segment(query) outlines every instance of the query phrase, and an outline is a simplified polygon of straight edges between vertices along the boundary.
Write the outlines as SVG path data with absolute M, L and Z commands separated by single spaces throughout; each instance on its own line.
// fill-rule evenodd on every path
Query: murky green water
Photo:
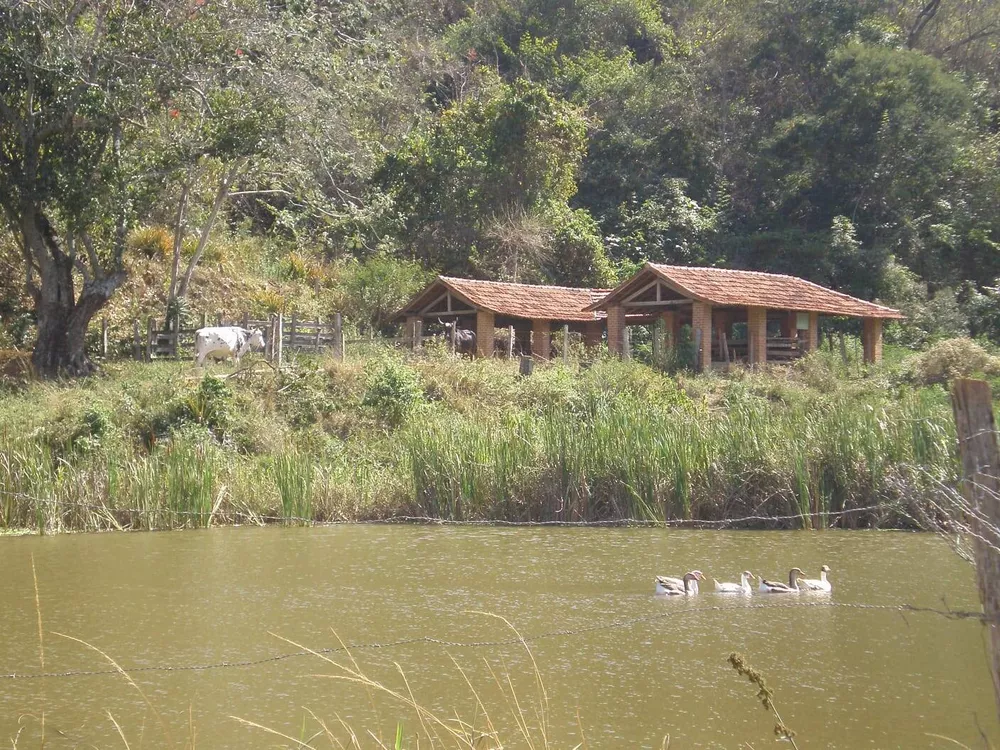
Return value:
M 657 599 L 652 596 L 652 576 L 696 567 L 731 581 L 743 567 L 778 578 L 794 564 L 815 575 L 823 562 L 833 567 L 834 603 L 942 605 L 976 608 L 972 570 L 934 536 L 896 533 L 715 532 L 590 529 L 506 529 L 352 526 L 320 529 L 247 529 L 0 539 L 0 674 L 41 671 L 30 556 L 38 569 L 46 671 L 108 669 L 104 657 L 58 632 L 87 641 L 128 669 L 254 660 L 298 650 L 276 635 L 316 649 L 337 646 L 336 633 L 348 643 L 385 642 L 428 636 L 455 641 L 493 641 L 511 637 L 504 623 L 477 612 L 503 614 L 526 636 L 569 630 L 578 632 L 539 638 L 530 643 L 548 694 L 548 734 L 555 747 L 571 748 L 585 737 L 589 747 L 659 747 L 668 734 L 673 748 L 771 746 L 773 723 L 754 698 L 754 689 L 725 663 L 735 649 L 765 673 L 785 722 L 797 732 L 801 748 L 956 747 L 933 733 L 981 748 L 980 730 L 995 743 L 1000 739 L 980 624 L 928 615 L 834 607 L 791 607 L 787 597 Z M 412 710 L 328 676 L 338 671 L 312 655 L 249 666 L 193 671 L 131 671 L 155 712 L 135 689 L 115 675 L 0 680 L 0 744 L 19 734 L 17 748 L 40 748 L 41 712 L 45 713 L 45 747 L 124 747 L 107 713 L 116 718 L 132 748 L 184 747 L 219 748 L 296 746 L 229 718 L 240 717 L 305 740 L 321 728 L 310 712 L 343 739 L 340 718 L 359 732 L 383 732 L 390 747 L 398 719 L 410 738 L 421 731 Z M 519 645 L 465 647 L 420 642 L 354 653 L 367 674 L 401 689 L 394 662 L 402 667 L 418 701 L 447 719 L 476 717 L 476 700 L 453 661 L 463 667 L 509 747 L 526 746 L 487 665 L 500 677 L 508 670 L 530 725 L 536 725 L 536 694 L 530 662 Z M 627 618 L 647 618 L 630 624 L 594 629 Z

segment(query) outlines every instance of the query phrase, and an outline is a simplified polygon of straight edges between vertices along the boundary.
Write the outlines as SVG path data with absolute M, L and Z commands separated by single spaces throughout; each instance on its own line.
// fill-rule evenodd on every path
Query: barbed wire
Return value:
M 349 519 L 331 519 L 319 521 L 314 518 L 297 516 L 279 516 L 234 509 L 196 511 L 168 508 L 123 508 L 101 504 L 41 497 L 19 492 L 0 490 L 0 495 L 56 507 L 85 509 L 112 514 L 147 515 L 169 515 L 190 518 L 243 518 L 251 521 L 272 523 L 291 522 L 321 526 L 362 523 L 375 524 L 415 524 L 468 526 L 553 527 L 646 527 L 655 528 L 686 527 L 721 528 L 752 523 L 798 521 L 805 519 L 832 519 L 860 513 L 875 512 L 901 512 L 902 508 L 893 504 L 883 503 L 832 511 L 812 511 L 781 515 L 756 514 L 727 519 L 648 519 L 626 518 L 595 520 L 558 520 L 450 519 L 433 516 L 400 514 L 379 518 L 364 519 L 360 521 Z
M 365 650 L 379 650 L 418 644 L 434 645 L 449 648 L 495 648 L 523 644 L 554 637 L 568 637 L 605 630 L 618 629 L 679 616 L 713 612 L 733 612 L 735 607 L 716 605 L 675 610 L 576 627 L 553 630 L 529 635 L 491 640 L 467 641 L 455 641 L 428 636 L 417 636 L 388 641 L 360 643 L 292 652 L 264 657 L 234 661 L 229 660 L 200 664 L 131 666 L 118 669 L 84 670 L 71 670 L 56 672 L 19 672 L 0 673 L 0 680 L 19 680 L 82 677 L 159 672 L 184 672 L 253 667 L 302 657 Z M 982 612 L 934 608 L 905 604 L 895 605 L 817 601 L 801 602 L 750 604 L 740 607 L 738 611 L 755 610 L 784 610 L 798 608 L 837 608 L 868 611 L 888 611 L 904 615 L 908 613 L 933 614 L 952 620 L 975 620 L 983 623 L 1000 622 L 1000 618 L 990 617 Z

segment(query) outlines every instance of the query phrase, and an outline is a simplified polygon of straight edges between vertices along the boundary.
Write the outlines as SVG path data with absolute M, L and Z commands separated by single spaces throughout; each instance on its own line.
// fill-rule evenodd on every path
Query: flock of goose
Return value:
M 755 576 L 749 571 L 742 571 L 740 583 L 720 582 L 713 578 L 715 593 L 752 595 L 753 591 L 751 580 L 758 580 L 758 592 L 774 594 L 791 594 L 805 591 L 832 592 L 832 583 L 826 578 L 831 569 L 825 564 L 821 568 L 820 579 L 806 579 L 802 570 L 797 567 L 790 569 L 787 584 L 768 580 L 759 576 Z M 673 596 L 678 595 L 695 595 L 699 593 L 699 581 L 705 580 L 704 574 L 698 570 L 687 572 L 683 577 L 657 576 L 655 580 L 657 595 Z

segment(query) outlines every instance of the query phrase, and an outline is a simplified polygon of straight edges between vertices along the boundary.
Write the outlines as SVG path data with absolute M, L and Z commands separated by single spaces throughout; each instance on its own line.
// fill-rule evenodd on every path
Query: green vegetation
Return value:
M 900 306 L 909 319 L 886 330 L 888 339 L 913 348 L 961 334 L 1000 341 L 1000 68 L 996 65 L 1000 4 L 986 2 L 751 0 L 746 2 L 609 0 L 420 3 L 412 0 L 201 4 L 50 1 L 8 5 L 0 13 L 0 307 L 0 347 L 32 350 L 40 375 L 92 372 L 85 333 L 92 317 L 109 310 L 119 339 L 127 338 L 132 317 L 278 311 L 310 317 L 341 311 L 356 327 L 388 334 L 390 311 L 432 272 L 569 284 L 610 284 L 645 260 L 795 273 L 850 293 Z M 857 322 L 827 321 L 827 330 L 858 335 Z
M 939 384 L 915 385 L 913 372 L 928 369 L 927 354 L 873 370 L 842 364 L 838 355 L 821 352 L 790 368 L 707 376 L 669 375 L 639 363 L 609 360 L 539 368 L 531 378 L 520 378 L 512 361 L 462 361 L 435 350 L 408 360 L 377 344 L 368 355 L 343 363 L 302 358 L 280 374 L 262 366 L 234 374 L 223 366 L 204 376 L 185 362 L 109 365 L 107 376 L 71 383 L 33 383 L 0 399 L 0 527 L 44 530 L 202 526 L 213 524 L 383 519 L 398 516 L 461 520 L 592 521 L 760 518 L 750 525 L 800 527 L 821 521 L 814 514 L 869 509 L 832 517 L 829 522 L 847 526 L 909 526 L 910 509 L 956 478 L 954 435 L 947 392 Z

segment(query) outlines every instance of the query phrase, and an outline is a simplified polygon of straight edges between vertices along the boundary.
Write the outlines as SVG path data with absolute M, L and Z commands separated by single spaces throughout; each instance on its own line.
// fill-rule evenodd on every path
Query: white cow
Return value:
M 237 366 L 241 357 L 252 349 L 262 350 L 265 345 L 262 333 L 259 329 L 247 329 L 235 326 L 224 326 L 222 327 L 209 327 L 198 329 L 195 333 L 195 357 L 197 366 L 202 366 L 207 357 L 211 356 L 215 360 L 222 360 L 232 357 Z

